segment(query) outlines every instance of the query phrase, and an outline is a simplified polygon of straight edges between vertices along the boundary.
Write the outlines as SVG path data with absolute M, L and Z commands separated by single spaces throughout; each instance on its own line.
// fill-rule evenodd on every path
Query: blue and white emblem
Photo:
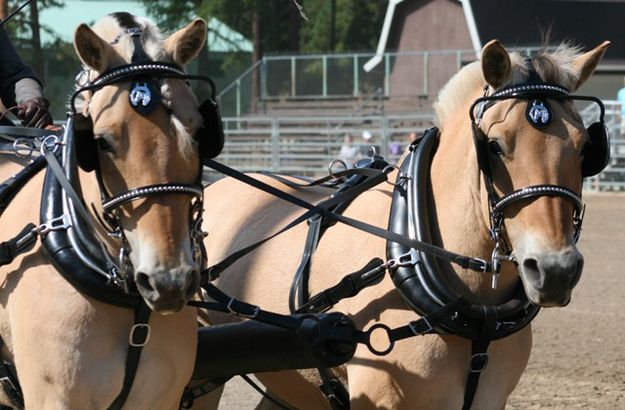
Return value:
M 151 82 L 147 81 L 137 81 L 131 83 L 131 90 L 129 94 L 129 101 L 132 108 L 136 111 L 143 115 L 148 115 L 157 107 L 161 97 L 159 92 Z
M 526 116 L 531 125 L 537 128 L 543 128 L 547 126 L 551 121 L 553 116 L 550 108 L 546 101 L 537 100 L 533 100 L 528 105 L 526 112 Z
M 130 101 L 133 107 L 137 107 L 141 106 L 145 107 L 149 106 L 149 105 L 152 100 L 152 93 L 146 82 L 140 82 L 135 84 L 130 94 Z

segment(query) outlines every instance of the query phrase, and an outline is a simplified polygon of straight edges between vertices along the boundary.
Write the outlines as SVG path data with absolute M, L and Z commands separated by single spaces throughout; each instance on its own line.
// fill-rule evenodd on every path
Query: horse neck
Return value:
M 487 199 L 483 186 L 483 181 L 478 165 L 468 115 L 457 117 L 442 128 L 439 145 L 431 166 L 431 178 L 433 198 L 432 203 L 435 221 L 439 229 L 433 229 L 433 240 L 446 249 L 464 255 L 489 260 L 494 246 L 489 234 L 487 214 L 484 210 Z M 491 289 L 492 275 L 483 273 L 464 270 L 454 265 L 440 263 L 443 275 L 447 276 L 447 280 L 460 290 L 463 296 L 476 303 L 497 303 L 507 299 L 516 286 L 518 278 L 515 268 L 509 264 L 503 267 L 498 279 L 498 285 L 496 290 Z M 468 112 L 468 108 L 460 112 Z

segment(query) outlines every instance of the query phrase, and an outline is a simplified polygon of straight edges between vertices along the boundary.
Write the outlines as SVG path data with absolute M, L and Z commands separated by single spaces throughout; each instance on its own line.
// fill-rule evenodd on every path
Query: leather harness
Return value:
M 288 329 L 299 329 L 307 319 L 327 338 L 339 341 L 365 344 L 374 354 L 384 355 L 391 351 L 395 342 L 406 338 L 435 333 L 455 334 L 473 341 L 465 392 L 464 409 L 470 409 L 481 373 L 488 363 L 487 349 L 490 341 L 505 337 L 525 327 L 538 312 L 538 307 L 530 304 L 521 287 L 506 303 L 499 305 L 472 305 L 457 294 L 438 274 L 437 259 L 442 259 L 465 268 L 497 275 L 499 258 L 488 261 L 455 254 L 431 244 L 426 207 L 429 165 L 437 144 L 438 130 L 432 129 L 411 146 L 411 153 L 401 166 L 394 190 L 389 229 L 385 230 L 344 216 L 339 212 L 361 193 L 386 180 L 391 167 L 374 166 L 341 173 L 335 176 L 359 176 L 358 182 L 340 187 L 332 197 L 316 206 L 209 159 L 204 160 L 205 165 L 308 210 L 275 234 L 236 252 L 203 272 L 202 287 L 215 302 L 189 302 L 190 305 L 229 313 Z M 319 220 L 312 223 L 304 257 L 296 276 L 295 291 L 291 292 L 292 307 L 305 316 L 275 314 L 228 296 L 210 283 L 237 260 L 277 235 L 310 218 Z M 86 270 L 83 279 L 68 278 L 80 291 L 101 300 L 103 286 L 93 286 L 93 281 L 100 282 L 107 276 L 84 265 L 84 254 L 98 255 L 97 248 L 87 239 L 90 230 L 80 231 L 82 212 L 67 208 L 69 194 L 57 172 L 47 174 L 42 211 L 42 220 L 50 222 L 2 244 L 8 256 L 14 257 L 16 243 L 32 245 L 31 240 L 45 230 L 44 245 L 63 275 L 65 265 Z M 387 262 L 375 258 L 362 269 L 347 276 L 334 286 L 308 299 L 304 282 L 310 263 L 310 258 L 323 230 L 323 219 L 332 222 L 340 222 L 388 240 Z M 390 272 L 396 286 L 408 305 L 420 315 L 420 319 L 394 329 L 379 322 L 363 332 L 349 327 L 325 327 L 311 314 L 327 310 L 343 298 L 356 296 L 363 288 L 379 283 L 386 271 Z M 148 315 L 144 303 L 126 293 L 114 302 L 136 310 L 130 345 L 137 345 L 138 350 L 129 349 L 123 390 L 110 408 L 121 408 L 130 389 L 140 354 L 140 348 L 149 338 Z M 500 210 L 509 203 L 541 195 L 562 196 L 576 203 L 581 201 L 576 193 L 551 186 L 537 186 L 528 191 L 515 191 L 491 203 L 491 211 Z M 346 389 L 321 368 L 324 393 L 334 408 L 349 408 L 349 399 Z M 2 206 L 6 207 L 14 190 L 34 175 L 36 166 L 42 167 L 43 160 L 38 159 L 7 187 L 0 186 L 0 199 L 6 198 Z M 372 347 L 371 336 L 374 331 L 385 331 L 390 344 L 384 349 Z M 76 168 L 65 158 L 67 181 L 70 185 Z M 54 152 L 47 152 L 45 158 L 51 168 L 59 167 Z M 486 178 L 492 178 L 488 172 L 483 157 L 479 161 L 480 169 Z M 10 369 L 0 367 L 0 381 L 5 389 L 9 383 L 3 382 L 3 375 L 10 374 Z M 72 130 L 68 126 L 65 137 L 71 138 Z M 480 141 L 476 141 L 479 159 L 481 154 Z M 580 215 L 576 215 L 576 226 L 581 225 Z M 63 219 L 67 210 L 71 222 Z M 412 224 L 414 235 L 406 230 Z M 474 126 L 474 138 L 480 139 Z

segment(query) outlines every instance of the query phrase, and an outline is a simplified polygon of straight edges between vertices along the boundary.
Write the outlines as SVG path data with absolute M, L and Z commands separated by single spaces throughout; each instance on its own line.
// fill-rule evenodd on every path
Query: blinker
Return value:
M 149 115 L 157 106 L 160 100 L 160 93 L 155 88 L 152 82 L 144 81 L 133 81 L 131 84 L 131 91 L 129 95 L 129 102 L 133 109 L 142 115 Z
M 526 111 L 526 117 L 529 123 L 534 127 L 538 129 L 543 129 L 551 123 L 553 116 L 551 108 L 546 100 L 535 99 L 533 100 L 529 100 Z

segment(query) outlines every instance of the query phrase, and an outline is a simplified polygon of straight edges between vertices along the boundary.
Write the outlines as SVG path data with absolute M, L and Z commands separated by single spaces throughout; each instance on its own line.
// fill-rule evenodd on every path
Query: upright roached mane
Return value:
M 481 61 L 475 61 L 461 70 L 442 88 L 434 105 L 437 127 L 442 128 L 455 113 L 459 109 L 465 106 L 467 101 L 475 98 L 475 90 L 486 83 L 481 68 Z M 558 84 L 570 90 L 574 91 L 581 75 L 575 66 L 575 60 L 583 54 L 581 48 L 567 43 L 563 43 L 554 50 L 550 51 L 545 47 L 532 57 L 533 67 L 545 82 Z M 517 83 L 523 83 L 527 78 L 527 69 L 524 62 L 524 58 L 519 52 L 511 52 L 510 59 L 512 64 L 513 74 L 508 84 Z
M 198 101 L 194 93 L 187 87 L 181 87 L 178 80 L 162 79 L 161 92 L 163 105 L 172 112 L 171 119 L 171 127 L 180 140 L 179 148 L 187 159 L 197 151 L 197 142 L 193 137 L 198 128 L 202 125 L 197 117 L 189 114 L 197 109 Z M 109 43 L 122 46 L 122 53 L 113 57 L 112 61 L 116 66 L 130 61 L 134 51 L 134 44 L 128 36 L 120 36 L 120 22 L 114 17 L 110 15 L 104 17 L 94 24 L 92 30 Z M 163 35 L 159 29 L 153 21 L 144 17 L 132 16 L 145 29 L 142 38 L 142 44 L 147 55 L 153 60 L 175 63 L 171 55 L 165 53 Z M 84 71 L 79 74 L 76 85 L 77 88 L 95 79 L 101 72 L 83 65 Z M 83 92 L 76 100 L 76 109 L 84 115 L 87 115 L 88 96 Z M 174 99 L 174 91 L 172 87 L 176 87 L 176 93 L 183 93 Z

